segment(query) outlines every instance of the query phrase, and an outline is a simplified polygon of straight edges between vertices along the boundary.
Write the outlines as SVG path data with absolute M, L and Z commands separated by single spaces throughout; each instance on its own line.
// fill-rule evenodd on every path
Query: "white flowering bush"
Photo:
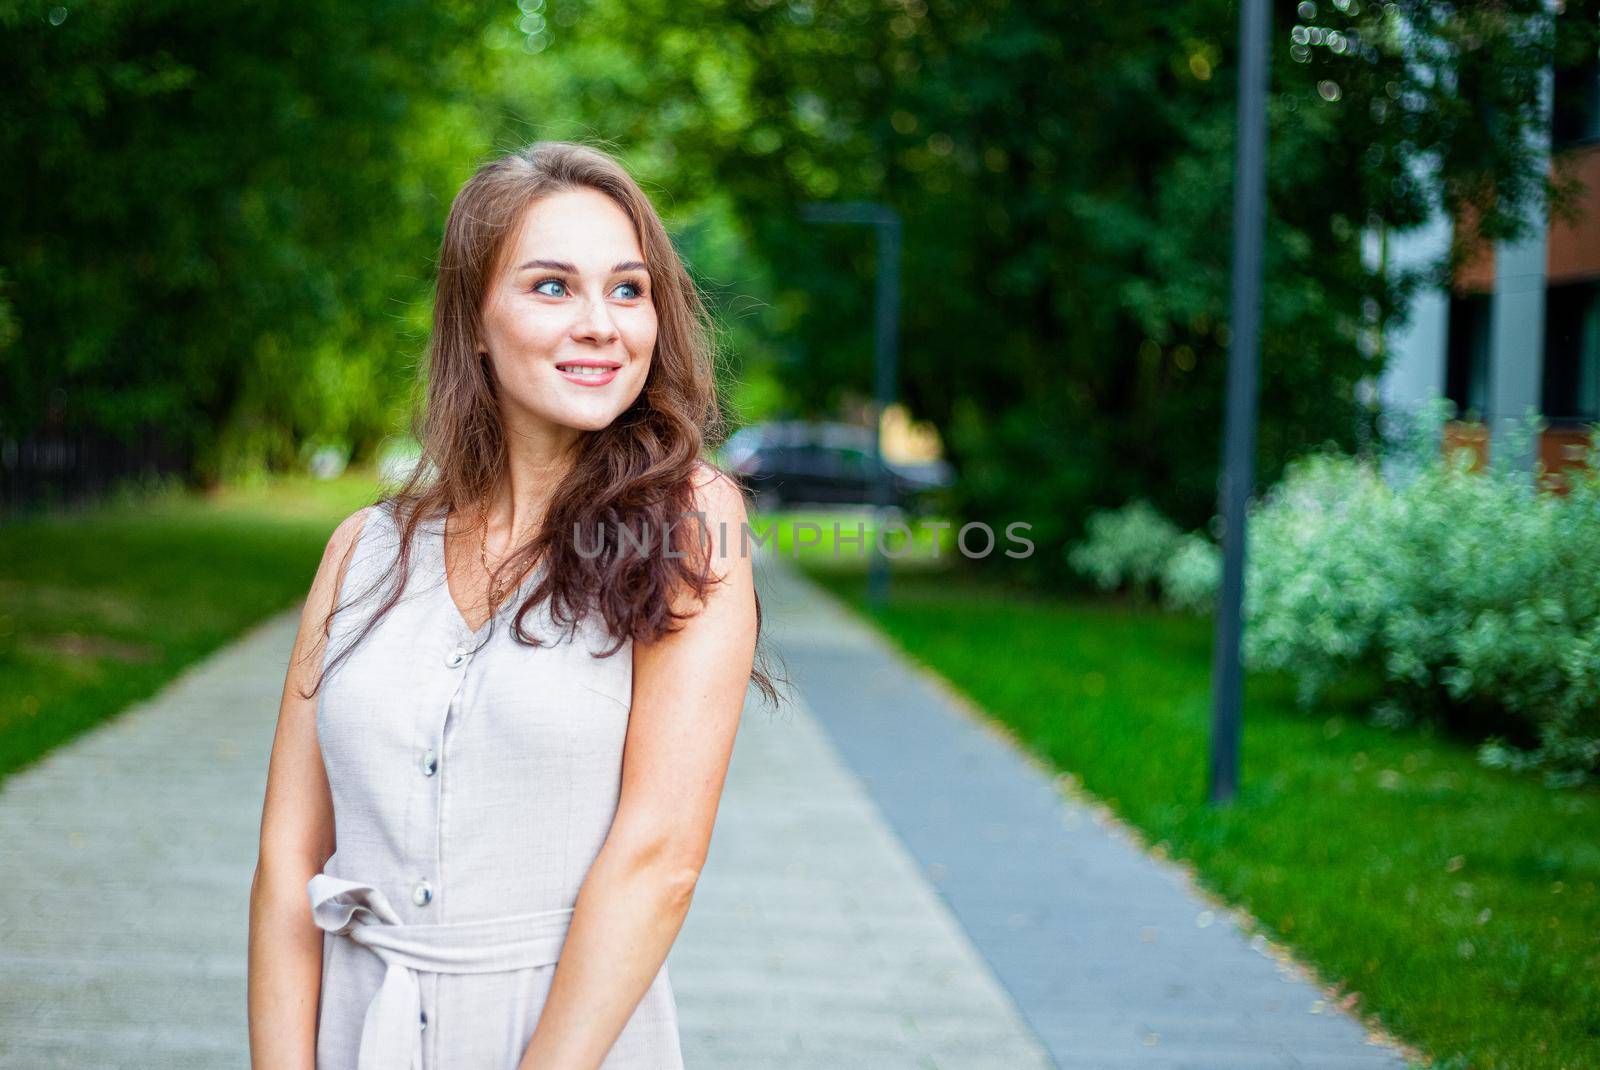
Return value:
M 1119 509 L 1094 512 L 1086 521 L 1086 538 L 1068 550 L 1069 563 L 1103 590 L 1124 590 L 1145 601 L 1158 595 L 1168 608 L 1196 612 L 1207 612 L 1213 604 L 1220 575 L 1220 551 L 1211 540 L 1196 532 L 1184 533 L 1146 501 L 1136 500 Z
M 1198 613 L 1208 612 L 1214 605 L 1216 592 L 1220 583 L 1221 551 L 1213 542 L 1201 534 L 1191 532 L 1181 537 L 1160 569 L 1160 584 L 1163 603 L 1170 609 Z
M 1086 519 L 1086 539 L 1068 549 L 1068 563 L 1102 590 L 1125 590 L 1137 597 L 1147 599 L 1153 596 L 1162 569 L 1182 539 L 1182 531 L 1145 500 L 1135 500 L 1118 509 L 1096 511 Z
M 1297 679 L 1302 703 L 1314 703 L 1334 681 L 1359 666 L 1377 671 L 1385 683 L 1384 719 L 1397 723 L 1422 717 L 1454 723 L 1486 740 L 1479 757 L 1490 764 L 1544 770 L 1550 783 L 1576 783 L 1600 775 L 1600 479 L 1593 464 L 1564 497 L 1538 490 L 1531 473 L 1499 468 L 1470 473 L 1462 459 L 1439 458 L 1413 468 L 1408 482 L 1391 486 L 1372 466 L 1348 457 L 1328 455 L 1303 459 L 1253 511 L 1246 595 L 1246 656 L 1252 667 L 1286 671 Z
M 1296 680 L 1300 702 L 1310 707 L 1350 673 L 1372 673 L 1384 684 L 1376 719 L 1394 725 L 1425 718 L 1457 727 L 1481 743 L 1478 757 L 1488 765 L 1541 772 L 1552 786 L 1600 780 L 1600 452 L 1592 452 L 1588 471 L 1569 473 L 1569 492 L 1563 497 L 1538 489 L 1534 473 L 1505 467 L 1470 472 L 1466 455 L 1447 458 L 1423 435 L 1379 466 L 1340 454 L 1314 454 L 1289 466 L 1283 480 L 1251 508 L 1245 594 L 1245 658 L 1252 669 L 1284 671 Z M 1089 518 L 1086 539 L 1068 555 L 1072 565 L 1104 589 L 1124 588 L 1184 611 L 1205 612 L 1213 606 L 1220 575 L 1220 549 L 1200 533 L 1185 534 L 1147 503 L 1140 501 Z
M 1245 603 L 1245 657 L 1252 667 L 1290 671 L 1296 678 L 1302 703 L 1310 704 L 1353 668 L 1381 661 L 1383 624 L 1402 608 L 1405 592 L 1391 583 L 1383 559 L 1395 549 L 1385 544 L 1385 532 L 1391 530 L 1396 498 L 1376 471 L 1349 458 L 1332 455 L 1314 455 L 1289 466 L 1281 483 L 1253 508 L 1250 520 Z

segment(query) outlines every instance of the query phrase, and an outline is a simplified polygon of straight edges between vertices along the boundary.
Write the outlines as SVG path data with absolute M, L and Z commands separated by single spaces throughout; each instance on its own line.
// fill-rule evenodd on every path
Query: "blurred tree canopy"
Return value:
M 237 456 L 281 464 L 309 439 L 368 442 L 389 419 L 421 342 L 429 268 L 450 195 L 485 154 L 542 138 L 580 138 L 615 150 L 651 192 L 722 318 L 736 415 L 822 414 L 870 391 L 874 240 L 865 229 L 803 224 L 804 202 L 861 199 L 889 202 L 906 219 L 901 387 L 915 415 L 936 421 L 961 474 L 960 519 L 1033 522 L 1038 578 L 1067 578 L 1060 548 L 1089 508 L 1144 496 L 1188 525 L 1204 523 L 1213 507 L 1227 335 L 1237 12 L 1226 0 L 1016 6 L 999 0 L 695 0 L 310 3 L 112 4 L 93 11 L 0 0 L 0 30 L 15 64 L 0 75 L 0 165 L 10 197 L 0 214 L 1 361 L 10 384 L 0 421 L 27 429 L 53 410 L 113 426 L 150 418 L 189 428 L 212 469 Z M 1547 64 L 1594 57 L 1597 0 L 1570 0 L 1557 20 L 1541 0 L 1277 2 L 1274 6 L 1267 270 L 1260 445 L 1263 482 L 1305 446 L 1354 441 L 1373 418 L 1357 385 L 1380 369 L 1373 327 L 1402 314 L 1417 277 L 1380 272 L 1369 238 L 1439 213 L 1465 213 L 1488 237 L 1512 236 L 1531 196 L 1565 191 L 1537 166 L 1535 92 Z
M 0 251 L 6 331 L 0 335 L 0 427 L 8 438 L 44 428 L 94 428 L 124 436 L 149 425 L 164 429 L 201 475 L 216 477 L 241 467 L 292 464 L 305 441 L 359 441 L 387 425 L 404 362 L 418 350 L 419 314 L 449 183 L 471 164 L 473 120 L 459 98 L 472 89 L 472 56 L 481 49 L 482 9 L 417 1 L 149 0 L 82 5 L 0 1 L 0 189 Z
M 872 235 L 800 222 L 799 205 L 810 200 L 878 199 L 906 218 L 901 389 L 917 415 L 937 421 L 962 475 L 962 519 L 1032 520 L 1043 573 L 1066 579 L 1058 548 L 1088 508 L 1145 496 L 1191 525 L 1205 522 L 1213 509 L 1227 338 L 1237 12 L 1221 0 L 1142 5 L 1096 0 L 1040 7 L 991 0 L 822 3 L 550 0 L 555 26 L 545 55 L 563 62 L 527 65 L 500 84 L 542 103 L 537 112 L 558 130 L 599 129 L 629 148 L 675 197 L 725 196 L 768 286 L 761 326 L 768 360 L 792 411 L 819 414 L 871 389 Z M 1489 237 L 1515 235 L 1530 195 L 1571 191 L 1545 179 L 1532 144 L 1538 81 L 1560 45 L 1564 60 L 1595 55 L 1595 3 L 1568 3 L 1558 25 L 1541 0 L 1458 3 L 1275 3 L 1260 474 L 1269 481 L 1292 453 L 1328 440 L 1351 443 L 1372 418 L 1356 384 L 1380 370 L 1370 328 L 1401 313 L 1419 275 L 1386 274 L 1362 254 L 1363 232 L 1414 226 L 1433 212 L 1469 212 Z

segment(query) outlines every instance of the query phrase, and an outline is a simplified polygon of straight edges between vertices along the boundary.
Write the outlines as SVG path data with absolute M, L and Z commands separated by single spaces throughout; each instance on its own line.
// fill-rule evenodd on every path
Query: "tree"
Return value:
M 1035 521 L 1042 577 L 1066 577 L 1058 548 L 1088 507 L 1145 495 L 1190 525 L 1212 512 L 1225 355 L 1233 116 L 1234 8 L 1221 0 L 1134 5 L 1097 0 L 1043 7 L 989 2 L 666 4 L 610 5 L 554 0 L 547 63 L 522 76 L 528 98 L 576 102 L 569 119 L 635 147 L 665 188 L 695 199 L 710 189 L 728 197 L 754 260 L 774 266 L 766 331 L 776 339 L 765 352 L 798 412 L 824 412 L 870 383 L 871 240 L 798 222 L 798 205 L 810 199 L 878 199 L 893 203 L 907 220 L 903 388 L 917 414 L 937 420 L 964 474 L 960 506 L 967 519 Z M 1349 443 L 1367 418 L 1355 384 L 1378 370 L 1359 338 L 1376 316 L 1401 314 L 1415 278 L 1389 278 L 1362 257 L 1362 231 L 1374 221 L 1404 229 L 1435 211 L 1474 213 L 1489 235 L 1513 234 L 1529 197 L 1547 185 L 1527 147 L 1536 81 L 1558 47 L 1594 51 L 1594 3 L 1569 3 L 1559 23 L 1541 0 L 1452 4 L 1279 3 L 1273 49 L 1270 187 L 1260 473 L 1268 481 L 1294 452 L 1329 439 Z M 1417 185 L 1414 165 L 1426 156 L 1440 159 L 1438 185 Z M 559 127 L 570 110 L 541 108 L 541 119 Z
M 90 8 L 0 1 L 0 44 L 8 58 L 0 77 L 0 256 L 15 333 L 0 357 L 7 388 L 0 403 L 0 430 L 11 439 L 49 427 L 127 434 L 156 425 L 173 437 L 201 475 L 216 475 L 238 460 L 287 464 L 304 438 L 325 433 L 360 442 L 387 423 L 376 384 L 396 378 L 415 343 L 401 314 L 424 293 L 426 265 L 440 227 L 438 139 L 448 136 L 450 100 L 464 90 L 462 49 L 477 49 L 481 10 L 409 0 L 102 3 Z M 454 172 L 467 153 L 451 152 Z

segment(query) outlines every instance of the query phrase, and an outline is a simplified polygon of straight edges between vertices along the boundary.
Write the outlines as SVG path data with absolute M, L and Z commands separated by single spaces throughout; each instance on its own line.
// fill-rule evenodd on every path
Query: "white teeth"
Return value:
M 600 377 L 611 373 L 616 369 L 591 366 L 557 366 L 559 370 L 571 374 L 594 377 Z

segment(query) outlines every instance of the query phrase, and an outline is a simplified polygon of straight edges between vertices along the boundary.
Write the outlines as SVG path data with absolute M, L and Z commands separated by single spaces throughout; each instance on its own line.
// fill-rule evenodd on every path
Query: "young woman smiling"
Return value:
M 708 846 L 748 686 L 776 701 L 773 679 L 756 666 L 762 618 L 741 526 L 747 521 L 742 488 L 700 456 L 720 427 L 707 311 L 652 205 L 619 163 L 590 146 L 543 141 L 482 166 L 454 198 L 442 243 L 425 391 L 415 430 L 423 455 L 402 486 L 337 527 L 311 586 L 286 680 L 270 764 L 250 911 L 249 1038 L 255 1067 L 517 1070 L 665 1070 L 682 1066 L 674 997 L 664 961 L 688 911 Z

